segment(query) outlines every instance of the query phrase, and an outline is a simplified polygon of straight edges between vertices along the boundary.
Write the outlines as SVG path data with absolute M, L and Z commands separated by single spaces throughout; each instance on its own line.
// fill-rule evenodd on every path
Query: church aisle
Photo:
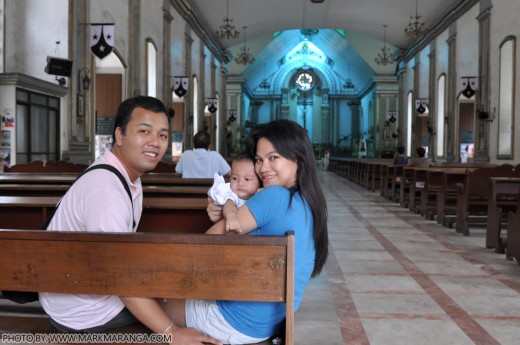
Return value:
M 296 314 L 296 345 L 325 344 L 418 345 L 514 344 L 519 342 L 520 328 L 520 267 L 516 261 L 506 260 L 504 255 L 485 249 L 485 229 L 471 228 L 471 237 L 465 237 L 411 212 L 331 172 L 319 171 L 320 179 L 328 203 L 329 217 L 330 255 L 324 273 L 310 283 L 300 310 Z

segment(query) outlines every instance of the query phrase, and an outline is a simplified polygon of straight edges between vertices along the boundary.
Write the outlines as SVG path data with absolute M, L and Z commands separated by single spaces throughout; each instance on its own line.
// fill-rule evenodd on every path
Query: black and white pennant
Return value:
M 175 76 L 174 78 L 173 85 L 172 89 L 178 97 L 183 97 L 187 94 L 188 90 L 189 81 L 189 77 L 185 76 Z
M 112 52 L 114 44 L 114 38 L 115 24 L 90 24 L 90 45 L 92 53 L 101 59 L 105 58 L 107 56 Z

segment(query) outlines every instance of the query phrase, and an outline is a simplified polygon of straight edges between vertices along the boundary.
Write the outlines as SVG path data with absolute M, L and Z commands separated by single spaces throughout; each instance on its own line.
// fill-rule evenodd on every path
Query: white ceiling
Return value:
M 339 29 L 371 37 L 383 41 L 384 31 L 382 25 L 387 25 L 387 41 L 393 46 L 405 49 L 414 42 L 404 34 L 404 29 L 410 21 L 410 16 L 415 16 L 416 0 L 325 0 L 320 4 L 313 3 L 309 0 L 229 0 L 229 17 L 234 20 L 233 24 L 241 31 L 243 26 L 247 26 L 247 39 L 254 39 L 266 35 L 272 36 L 274 32 L 291 29 Z M 226 0 L 187 0 L 210 34 L 216 32 L 226 16 Z M 461 0 L 418 0 L 418 11 L 422 16 L 421 20 L 430 27 Z M 243 37 L 233 40 L 218 40 L 223 48 L 228 48 L 242 42 Z

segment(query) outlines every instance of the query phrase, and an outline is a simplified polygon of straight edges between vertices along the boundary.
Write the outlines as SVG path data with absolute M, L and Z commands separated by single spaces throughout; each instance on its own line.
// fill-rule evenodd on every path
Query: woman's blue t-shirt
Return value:
M 307 284 L 310 279 L 314 267 L 315 255 L 315 249 L 313 237 L 313 217 L 309 206 L 299 192 L 295 193 L 289 207 L 290 193 L 288 189 L 278 186 L 271 186 L 255 194 L 246 204 L 256 221 L 258 229 L 249 233 L 249 235 L 284 235 L 291 230 L 295 232 L 295 270 L 294 295 L 295 311 L 299 308 Z M 237 330 L 252 337 L 260 338 L 272 336 L 278 326 L 285 319 L 285 303 L 226 301 L 217 301 L 220 311 L 228 322 Z

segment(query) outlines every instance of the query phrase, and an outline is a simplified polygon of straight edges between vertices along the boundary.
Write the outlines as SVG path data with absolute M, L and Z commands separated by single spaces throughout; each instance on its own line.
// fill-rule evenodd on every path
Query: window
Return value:
M 16 163 L 19 164 L 31 162 L 37 160 L 45 161 L 50 160 L 58 161 L 60 159 L 59 140 L 59 116 L 60 112 L 59 103 L 59 98 L 49 96 L 24 90 L 17 89 L 16 94 L 17 101 L 16 110 Z
M 509 37 L 500 45 L 499 98 L 498 121 L 498 159 L 513 159 L 514 135 L 514 116 L 515 72 L 515 61 L 516 39 L 513 37 Z
M 157 97 L 156 92 L 156 56 L 157 54 L 156 49 L 153 43 L 147 40 L 146 45 L 146 62 L 147 70 L 146 68 L 147 78 L 147 95 L 153 97 Z
M 406 135 L 406 152 L 407 156 L 411 156 L 412 136 L 412 115 L 414 111 L 413 93 L 409 91 L 407 103 L 407 117 L 406 122 L 407 126 Z
M 296 85 L 299 89 L 303 91 L 307 91 L 311 89 L 314 85 L 314 80 L 313 75 L 309 72 L 301 72 L 298 76 L 296 80 Z
M 199 129 L 199 123 L 198 125 L 199 115 L 199 106 L 198 81 L 196 76 L 194 76 L 193 79 L 193 134 L 196 134 Z
M 436 134 L 437 132 L 436 141 L 436 150 L 437 156 L 442 157 L 444 156 L 444 137 L 445 115 L 445 100 L 446 92 L 445 94 L 446 79 L 445 75 L 441 75 L 438 79 L 437 92 L 437 122 Z

